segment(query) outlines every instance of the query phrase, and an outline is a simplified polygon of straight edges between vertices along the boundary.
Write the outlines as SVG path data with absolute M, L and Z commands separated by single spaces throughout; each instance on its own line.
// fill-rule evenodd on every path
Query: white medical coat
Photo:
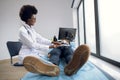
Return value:
M 30 27 L 29 25 L 25 24 L 23 24 L 19 30 L 19 39 L 21 43 L 22 41 L 22 46 L 20 50 L 18 58 L 19 58 L 19 63 L 22 64 L 23 63 L 23 59 L 27 56 L 31 56 L 29 55 L 37 57 L 42 56 L 46 56 L 47 55 L 49 50 L 49 46 L 51 45 L 51 41 L 43 37 L 39 34 L 33 29 L 33 26 Z

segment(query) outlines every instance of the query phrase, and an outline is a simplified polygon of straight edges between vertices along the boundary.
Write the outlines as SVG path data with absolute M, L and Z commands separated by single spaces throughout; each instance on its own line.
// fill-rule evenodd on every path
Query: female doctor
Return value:
M 49 49 L 51 48 L 55 48 L 59 46 L 59 44 L 55 43 L 51 43 L 51 41 L 43 37 L 34 30 L 33 28 L 36 21 L 36 18 L 37 10 L 34 6 L 30 5 L 24 5 L 20 10 L 20 11 L 19 15 L 21 19 L 24 23 L 23 24 L 19 30 L 19 35 L 20 41 L 22 44 L 22 46 L 19 53 L 19 63 L 24 65 L 24 66 L 28 71 L 32 72 L 39 73 L 51 76 L 55 76 L 59 74 L 59 70 L 58 66 L 55 65 L 49 62 L 44 60 L 43 57 L 44 59 L 47 55 Z M 36 71 L 36 69 L 38 69 L 41 71 Z

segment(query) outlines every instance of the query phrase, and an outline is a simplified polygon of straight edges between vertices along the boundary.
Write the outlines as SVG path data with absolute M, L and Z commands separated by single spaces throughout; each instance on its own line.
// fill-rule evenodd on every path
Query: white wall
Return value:
M 49 39 L 51 39 L 54 35 L 58 35 L 59 26 L 60 27 L 73 27 L 72 16 L 72 10 L 71 6 L 72 0 L 0 0 L 0 46 L 1 44 L 0 51 L 0 59 L 4 59 L 9 58 L 9 53 L 7 49 L 6 42 L 11 40 L 14 41 L 18 40 L 18 29 L 19 29 L 21 24 L 21 20 L 19 18 L 19 11 L 22 6 L 22 5 L 26 4 L 30 4 L 35 5 L 38 10 L 37 18 L 36 27 L 35 26 L 36 31 L 45 37 Z

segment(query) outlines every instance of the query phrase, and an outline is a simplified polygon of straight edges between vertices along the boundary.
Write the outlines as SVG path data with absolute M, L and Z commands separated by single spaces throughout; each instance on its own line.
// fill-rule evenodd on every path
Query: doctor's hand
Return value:
M 53 44 L 54 45 L 49 46 L 49 48 L 56 48 L 60 46 L 61 45 L 57 45 Z
M 52 44 L 57 45 L 61 45 L 61 42 L 55 41 L 53 41 Z

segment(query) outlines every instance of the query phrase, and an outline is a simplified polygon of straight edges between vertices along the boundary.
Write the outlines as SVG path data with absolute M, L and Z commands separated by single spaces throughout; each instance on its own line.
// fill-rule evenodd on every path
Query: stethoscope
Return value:
M 30 35 L 32 40 L 33 40 L 34 43 L 34 41 L 31 34 L 29 30 L 24 26 L 24 27 L 27 31 L 28 35 Z
M 28 35 L 30 35 L 30 31 L 24 26 L 24 27 L 27 31 Z

